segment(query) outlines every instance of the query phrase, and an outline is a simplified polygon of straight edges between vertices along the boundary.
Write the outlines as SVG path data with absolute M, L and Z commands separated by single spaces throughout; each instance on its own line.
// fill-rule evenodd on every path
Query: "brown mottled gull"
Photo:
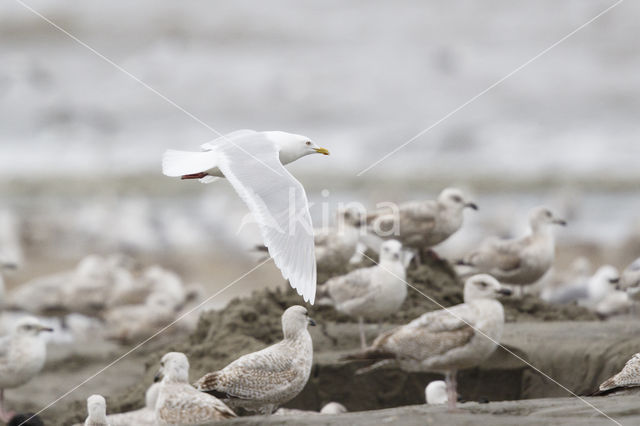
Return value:
M 537 207 L 529 213 L 531 232 L 523 237 L 505 240 L 494 237 L 489 238 L 482 242 L 479 248 L 457 263 L 471 267 L 475 273 L 487 273 L 504 283 L 519 285 L 526 285 L 533 284 L 545 274 L 552 265 L 555 255 L 555 241 L 551 225 L 566 225 L 565 221 L 555 217 L 551 211 L 543 207 Z
M 467 201 L 461 190 L 454 188 L 446 188 L 439 195 L 437 200 L 413 201 L 401 204 L 396 211 L 382 210 L 369 215 L 366 221 L 370 224 L 369 228 L 373 233 L 383 237 L 392 237 L 399 240 L 405 246 L 418 250 L 431 247 L 442 242 L 459 230 L 463 223 L 463 210 L 468 207 L 477 210 L 476 204 Z M 397 226 L 397 232 L 393 231 L 394 226 Z
M 361 346 L 366 348 L 366 341 L 363 326 L 363 318 L 374 319 L 381 319 L 397 311 L 405 300 L 407 293 L 405 270 L 403 259 L 402 244 L 395 240 L 384 241 L 380 249 L 379 264 L 371 267 L 357 269 L 343 276 L 332 278 L 318 288 L 319 297 L 328 296 L 332 305 L 339 311 L 358 318 L 359 323 Z
M 88 416 L 84 422 L 84 426 L 113 426 L 107 421 L 106 410 L 106 402 L 103 396 L 95 394 L 87 398 L 87 406 Z
M 640 386 L 640 353 L 635 353 L 631 359 L 627 361 L 625 365 L 621 371 L 612 377 L 608 379 L 599 386 L 599 391 L 609 393 L 618 389 Z
M 200 392 L 188 383 L 189 365 L 188 359 L 183 353 L 175 352 L 169 352 L 162 357 L 159 371 L 155 378 L 161 380 L 155 410 L 156 422 L 161 425 L 195 425 L 236 417 L 235 413 L 221 401 L 214 396 Z
M 466 282 L 464 289 L 464 303 L 445 309 L 427 313 L 405 325 L 396 328 L 382 334 L 364 351 L 349 355 L 344 359 L 353 360 L 378 360 L 373 366 L 363 369 L 362 372 L 369 371 L 390 362 L 395 362 L 406 371 L 444 372 L 447 385 L 449 406 L 454 409 L 457 398 L 456 387 L 456 374 L 457 370 L 473 367 L 479 364 L 493 353 L 501 337 L 504 324 L 504 312 L 502 304 L 495 299 L 500 294 L 510 294 L 510 290 L 506 289 L 494 278 L 485 274 L 471 276 Z
M 206 374 L 193 385 L 198 389 L 216 395 L 231 407 L 240 407 L 253 411 L 257 411 L 270 415 L 277 406 L 287 402 L 299 394 L 308 381 L 312 365 L 313 349 L 311 337 L 307 329 L 307 325 L 316 325 L 308 315 L 305 307 L 295 305 L 287 309 L 282 316 L 282 324 L 284 337 L 282 341 L 257 352 L 247 354 L 239 358 L 221 370 Z

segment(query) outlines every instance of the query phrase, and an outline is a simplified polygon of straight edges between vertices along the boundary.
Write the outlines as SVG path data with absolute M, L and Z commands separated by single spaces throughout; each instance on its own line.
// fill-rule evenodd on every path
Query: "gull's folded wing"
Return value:
M 284 168 L 279 159 L 279 153 L 275 143 L 259 132 L 235 139 L 232 143 L 224 140 L 215 145 L 214 149 L 219 160 L 217 165 L 239 195 L 249 207 L 259 225 L 265 245 L 274 261 L 284 276 L 303 298 L 313 304 L 316 290 L 316 268 L 313 231 L 306 195 L 303 186 Z

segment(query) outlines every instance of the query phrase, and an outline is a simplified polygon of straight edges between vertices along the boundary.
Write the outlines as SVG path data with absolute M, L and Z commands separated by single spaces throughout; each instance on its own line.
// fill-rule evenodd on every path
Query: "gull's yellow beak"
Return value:
M 327 149 L 323 148 L 315 148 L 315 151 L 318 153 L 325 155 L 330 155 L 329 151 Z

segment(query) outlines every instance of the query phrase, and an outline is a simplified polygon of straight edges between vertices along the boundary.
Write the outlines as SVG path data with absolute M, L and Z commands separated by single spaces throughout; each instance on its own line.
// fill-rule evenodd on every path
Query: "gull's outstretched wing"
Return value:
M 253 130 L 247 129 L 242 129 L 228 133 L 213 140 L 205 143 L 200 146 L 203 151 L 209 151 L 213 149 L 218 145 L 226 141 L 234 141 L 240 138 L 250 135 L 256 134 L 257 132 Z
M 242 199 L 249 207 L 259 225 L 265 245 L 278 268 L 296 291 L 307 301 L 314 303 L 316 288 L 316 267 L 313 231 L 306 194 L 303 187 L 284 167 L 280 161 L 278 149 L 275 143 L 259 132 L 236 139 L 233 143 L 222 141 L 213 148 L 218 158 L 217 165 Z

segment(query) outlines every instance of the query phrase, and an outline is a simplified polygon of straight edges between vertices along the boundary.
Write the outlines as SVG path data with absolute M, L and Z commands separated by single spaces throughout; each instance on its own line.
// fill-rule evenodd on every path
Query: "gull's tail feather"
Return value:
M 163 154 L 162 165 L 162 173 L 167 176 L 176 177 L 204 172 L 216 166 L 216 157 L 215 152 L 211 151 L 197 152 L 193 152 L 173 150 L 168 150 Z

